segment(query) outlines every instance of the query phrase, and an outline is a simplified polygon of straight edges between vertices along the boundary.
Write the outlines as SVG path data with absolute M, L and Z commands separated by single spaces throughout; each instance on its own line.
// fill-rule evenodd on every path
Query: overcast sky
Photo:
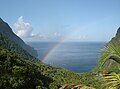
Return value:
M 120 0 L 0 0 L 0 17 L 10 25 L 16 34 L 26 41 L 59 41 L 63 40 L 68 41 L 109 41 L 115 34 L 117 29 L 120 25 Z

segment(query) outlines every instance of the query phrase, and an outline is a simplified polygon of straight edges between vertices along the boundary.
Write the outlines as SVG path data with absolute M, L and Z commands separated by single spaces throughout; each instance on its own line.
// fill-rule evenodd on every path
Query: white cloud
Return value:
M 19 20 L 14 24 L 15 30 L 17 35 L 23 38 L 31 37 L 32 35 L 32 31 L 33 29 L 29 23 L 24 22 L 23 16 L 21 16 L 17 19 Z
M 33 34 L 32 32 L 31 37 L 36 38 L 37 38 L 40 39 L 38 38 L 43 39 L 47 39 L 47 36 L 39 33 L 37 34 Z
M 27 22 L 25 22 L 23 16 L 20 16 L 14 25 L 16 35 L 26 40 L 38 41 L 43 40 L 60 40 L 62 37 L 63 35 L 64 37 L 64 33 L 63 33 L 59 31 L 60 32 L 54 31 L 56 32 L 50 32 L 51 28 L 52 30 L 53 28 L 48 27 L 47 31 L 46 32 L 41 30 L 43 32 L 39 33 L 39 32 L 35 34 L 34 32 L 33 34 L 33 30 L 34 30 L 31 24 Z M 67 28 L 65 27 L 62 28 L 62 25 L 61 27 L 59 26 L 60 27 L 54 29 L 56 29 L 60 30 L 58 29 L 62 29 Z
M 42 39 L 46 39 L 46 36 L 44 35 L 39 34 L 41 33 L 35 34 L 31 31 L 33 31 L 32 25 L 31 27 L 30 23 L 25 22 L 23 16 L 20 16 L 17 21 L 14 25 L 15 29 L 15 32 L 19 37 L 24 38 L 35 38 Z

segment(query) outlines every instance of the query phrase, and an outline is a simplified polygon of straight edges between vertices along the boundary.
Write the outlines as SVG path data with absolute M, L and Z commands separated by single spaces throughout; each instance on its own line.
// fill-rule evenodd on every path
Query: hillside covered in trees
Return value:
M 116 72 L 119 68 L 120 60 L 120 26 L 117 31 L 117 32 L 116 36 L 111 39 L 110 42 L 107 43 L 105 48 L 103 50 L 103 54 L 101 56 L 99 64 L 97 72 L 98 71 L 105 71 L 103 70 L 111 71 L 115 71 L 116 69 Z
M 29 53 L 29 54 L 35 57 L 37 57 L 37 51 L 33 49 L 35 48 L 33 48 L 28 45 L 21 39 L 15 34 L 14 33 L 9 25 L 4 21 L 0 18 L 0 33 L 2 33 L 3 34 L 11 40 L 15 42 L 13 43 L 15 43 L 20 46 L 22 46 L 20 47 Z
M 100 58 L 98 67 L 96 69 L 96 73 L 98 73 L 102 75 L 101 78 L 102 76 L 103 85 L 102 83 L 102 88 L 105 89 L 120 89 L 120 26 L 117 31 L 117 32 L 116 36 L 112 38 L 110 42 L 108 42 L 106 46 L 103 50 L 103 54 L 101 56 L 101 58 Z
M 1 29 L 0 34 L 0 89 L 57 89 L 65 85 L 66 84 L 79 84 L 83 86 L 87 85 L 88 86 L 92 87 L 96 87 L 100 85 L 99 81 L 93 73 L 89 73 L 83 74 L 80 75 L 69 71 L 64 69 L 51 66 L 43 63 L 39 60 L 26 51 L 26 50 L 14 40 L 10 38 L 7 32 L 4 32 L 4 30 L 10 30 L 5 28 L 11 28 L 9 27 L 5 27 L 6 26 L 8 26 L 8 24 L 4 22 L 3 24 L 1 19 L 0 26 L 0 31 Z M 4 28 L 2 30 L 3 26 Z
M 24 48 L 13 40 L 9 38 L 9 37 L 6 33 L 0 32 L 0 89 L 60 89 L 78 89 L 76 88 L 84 89 L 119 89 L 120 87 L 120 77 L 119 73 L 120 65 L 119 67 L 120 59 L 120 40 L 119 42 L 120 36 L 120 27 L 115 37 L 108 43 L 104 49 L 104 51 L 100 59 L 100 61 L 99 65 L 96 69 L 96 71 L 88 72 L 90 73 L 77 74 L 64 69 L 51 66 L 43 63 L 39 60 L 26 51 Z M 0 31 L 1 29 L 1 22 L 0 24 Z M 104 84 L 104 88 L 103 87 Z
M 3 48 L 0 48 L 0 88 L 3 89 L 49 89 L 47 88 L 53 89 L 57 89 L 65 84 L 85 84 L 91 86 L 96 87 L 96 85 L 98 85 L 98 81 L 92 74 L 80 75 L 68 71 L 63 69 L 57 68 L 44 64 L 39 61 L 34 61 L 34 62 L 30 60 L 26 60 L 22 57 L 17 55 L 13 52 L 11 52 Z M 93 81 L 96 83 L 92 83 Z M 95 82 L 96 80 L 97 82 Z M 90 83 L 91 82 L 91 85 Z

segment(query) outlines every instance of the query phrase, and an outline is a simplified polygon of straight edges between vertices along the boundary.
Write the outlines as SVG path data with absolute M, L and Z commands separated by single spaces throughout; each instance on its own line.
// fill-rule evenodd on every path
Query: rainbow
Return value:
M 66 39 L 63 39 L 60 41 L 50 50 L 48 52 L 44 57 L 42 60 L 42 62 L 45 62 L 47 59 L 48 61 L 48 59 L 55 51 L 65 40 Z
M 59 48 L 60 45 L 64 42 L 68 40 L 69 38 L 74 37 L 74 36 L 79 34 L 80 30 L 80 29 L 75 29 L 75 31 L 63 37 L 52 49 L 48 51 L 48 52 L 44 57 L 42 60 L 42 62 L 44 62 L 49 59 L 50 56 L 54 53 L 57 48 Z M 87 29 L 85 28 L 89 27 L 89 24 L 88 26 L 83 26 L 81 29 Z

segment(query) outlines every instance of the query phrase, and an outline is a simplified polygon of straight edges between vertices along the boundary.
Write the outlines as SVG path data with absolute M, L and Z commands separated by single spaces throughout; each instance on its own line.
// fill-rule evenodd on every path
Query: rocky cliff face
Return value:
M 24 44 L 26 43 L 15 34 L 13 32 L 9 25 L 0 18 L 0 33 L 4 34 L 5 35 L 11 40 L 13 41 L 20 46 L 29 53 L 33 56 L 35 57 L 39 56 L 37 55 L 37 51 L 35 50 L 33 50 L 35 49 L 29 46 L 30 45 Z

